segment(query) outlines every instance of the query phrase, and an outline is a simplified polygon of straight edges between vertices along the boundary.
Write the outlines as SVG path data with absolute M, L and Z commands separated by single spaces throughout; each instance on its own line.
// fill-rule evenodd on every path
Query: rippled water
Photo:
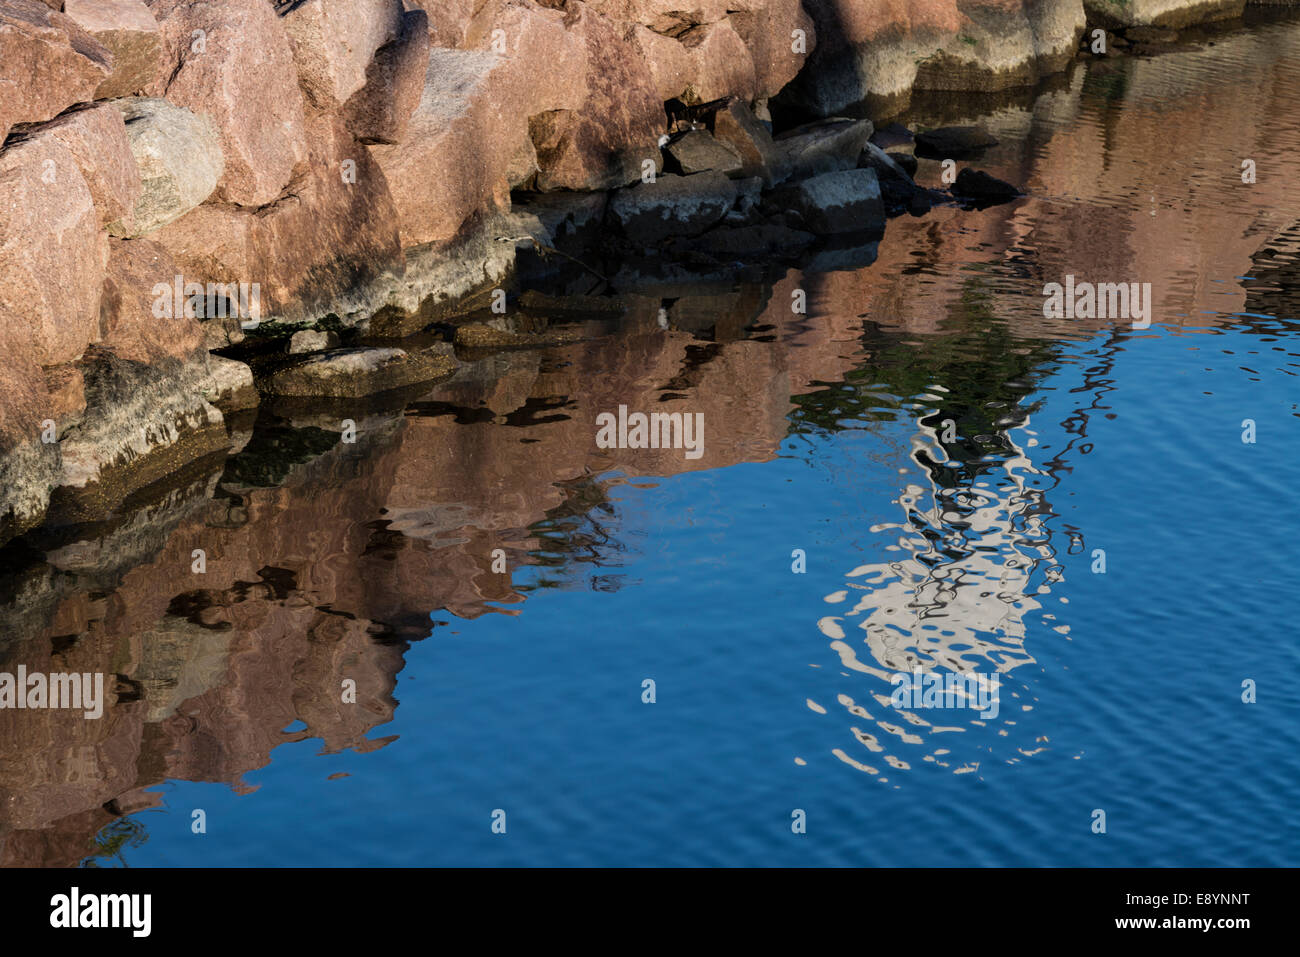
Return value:
M 1300 414 L 1300 22 L 1284 20 L 1212 35 L 1158 55 L 1081 64 L 1045 89 L 982 106 L 917 105 L 910 123 L 981 122 L 1002 141 L 976 165 L 1024 185 L 1028 198 L 978 213 L 947 208 L 891 222 L 872 265 L 835 272 L 792 272 L 771 282 L 627 296 L 624 316 L 581 323 L 582 343 L 489 357 L 404 409 L 371 409 L 355 446 L 338 442 L 338 415 L 270 408 L 237 427 L 241 453 L 202 464 L 102 526 L 47 531 L 0 553 L 0 670 L 103 671 L 116 676 L 107 715 L 96 723 L 53 712 L 0 711 L 0 859 L 9 864 L 250 865 L 586 864 L 1165 865 L 1296 864 L 1300 843 L 1289 802 L 1298 778 L 1297 520 Z M 1157 309 L 1152 328 L 1042 317 L 1043 285 L 1072 274 L 1082 280 L 1152 282 Z M 594 417 L 618 408 L 704 412 L 706 455 L 594 448 Z M 1000 712 L 890 707 L 891 674 L 914 669 L 998 675 Z M 794 290 L 808 291 L 809 315 L 790 313 Z M 1258 182 L 1241 183 L 1241 160 L 1256 160 Z M 920 178 L 938 184 L 939 164 L 923 160 Z M 1106 811 L 1107 833 L 1092 833 L 1094 809 Z M 207 554 L 205 575 L 192 573 L 193 549 Z M 207 833 L 192 833 L 193 810 L 205 811 Z

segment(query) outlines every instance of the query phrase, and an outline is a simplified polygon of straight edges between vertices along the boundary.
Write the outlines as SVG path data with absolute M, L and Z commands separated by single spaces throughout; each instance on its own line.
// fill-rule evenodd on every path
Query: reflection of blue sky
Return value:
M 214 785 L 171 783 L 161 788 L 169 813 L 145 812 L 151 839 L 126 853 L 130 863 L 234 864 L 1235 864 L 1294 863 L 1299 849 L 1289 803 L 1298 771 L 1295 490 L 1300 479 L 1293 356 L 1247 334 L 1159 335 L 1129 340 L 1110 371 L 1104 397 L 1081 387 L 1109 339 L 1073 344 L 1041 392 L 1031 423 L 1007 433 L 1027 462 L 989 462 L 970 528 L 960 534 L 959 584 L 919 571 L 919 528 L 946 526 L 930 477 L 908 454 L 918 430 L 910 414 L 835 433 L 792 436 L 776 461 L 613 485 L 603 529 L 621 542 L 614 569 L 628 584 L 613 592 L 572 586 L 532 591 L 517 617 L 490 615 L 440 628 L 410 651 L 398 679 L 396 720 L 374 732 L 399 739 L 374 753 L 319 756 L 319 741 L 287 744 L 247 780 L 259 789 L 240 797 Z M 881 677 L 846 667 L 817 623 L 832 613 L 859 661 L 881 670 L 881 658 L 903 652 L 859 626 L 888 624 L 872 603 L 856 612 L 859 583 L 922 596 L 921 608 L 955 611 L 943 623 L 1003 670 L 1002 714 L 981 726 L 962 716 L 921 727 L 880 707 Z M 190 808 L 208 809 L 209 835 L 189 834 Z M 1243 447 L 1238 423 L 1255 417 L 1261 441 Z M 1259 704 L 1240 704 L 1240 681 L 1260 681 Z M 808 811 L 808 834 L 790 834 L 790 809 Z M 507 837 L 490 834 L 492 809 L 509 812 Z M 1092 809 L 1107 809 L 1109 834 L 1090 834 Z M 807 574 L 790 574 L 792 549 L 807 550 Z M 1106 549 L 1108 574 L 1091 574 L 1093 548 Z M 657 681 L 658 703 L 641 704 L 641 680 Z M 1084 442 L 1074 412 L 1093 404 Z M 1023 505 L 1046 498 L 1050 515 Z M 864 774 L 835 751 L 879 772 Z M 521 570 L 519 584 L 548 570 Z M 874 753 L 858 731 L 886 746 Z

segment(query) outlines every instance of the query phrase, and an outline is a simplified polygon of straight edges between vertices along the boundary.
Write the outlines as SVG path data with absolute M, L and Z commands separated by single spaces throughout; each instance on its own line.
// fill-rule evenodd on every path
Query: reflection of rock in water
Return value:
M 960 724 L 1014 726 L 1025 699 L 1007 673 L 1035 660 L 1025 647 L 1026 617 L 1042 609 L 1039 598 L 1060 575 L 1043 517 L 1047 510 L 1040 491 L 1030 487 L 1026 477 L 1037 471 L 1023 450 L 1007 439 L 1010 450 L 995 472 L 984 472 L 988 478 L 949 488 L 935 481 L 933 463 L 940 445 L 933 430 L 923 425 L 913 444 L 912 458 L 931 475 L 929 488 L 910 483 L 896 501 L 904 509 L 904 521 L 872 527 L 872 533 L 897 533 L 897 541 L 886 549 L 907 553 L 895 561 L 862 565 L 848 573 L 845 587 L 826 596 L 828 604 L 849 606 L 846 611 L 820 619 L 819 628 L 829 638 L 844 667 L 880 681 L 870 692 L 878 707 L 873 710 L 842 693 L 838 701 L 855 718 L 874 720 L 881 730 L 905 744 L 932 748 L 931 734 L 966 731 Z M 975 709 L 911 711 L 892 707 L 893 674 L 913 671 L 1000 674 L 1000 713 L 985 722 Z M 853 726 L 856 740 L 895 769 L 909 769 L 909 763 L 888 753 L 880 737 Z M 924 760 L 952 768 L 951 745 L 926 753 Z M 836 748 L 836 757 L 874 775 L 879 771 Z M 956 765 L 954 773 L 977 770 L 978 762 Z M 853 637 L 852 626 L 861 628 L 865 655 Z M 981 750 L 988 753 L 986 735 L 981 735 Z M 1021 747 L 1025 756 L 1038 750 Z
M 1250 274 L 1256 280 L 1247 284 L 1247 293 L 1243 312 L 1249 314 L 1275 316 L 1281 319 L 1300 319 L 1300 221 L 1293 224 L 1264 246 L 1253 256 Z

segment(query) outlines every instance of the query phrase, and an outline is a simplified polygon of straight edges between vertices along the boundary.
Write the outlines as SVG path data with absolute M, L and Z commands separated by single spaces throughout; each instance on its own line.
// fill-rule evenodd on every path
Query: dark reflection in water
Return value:
M 913 120 L 980 121 L 1003 141 L 979 165 L 1025 186 L 1028 199 L 976 213 L 947 208 L 892 222 L 869 267 L 793 270 L 768 281 L 695 285 L 623 281 L 618 315 L 573 321 L 582 342 L 479 356 L 451 381 L 397 408 L 313 409 L 267 406 L 251 421 L 232 422 L 232 455 L 198 464 L 100 525 L 40 530 L 0 552 L 0 671 L 102 672 L 110 676 L 107 712 L 98 722 L 60 711 L 0 711 L 0 861 L 6 864 L 119 865 L 149 842 L 141 810 L 160 806 L 162 781 L 217 782 L 242 790 L 280 744 L 318 738 L 325 753 L 403 746 L 381 728 L 395 718 L 397 681 L 413 645 L 458 619 L 518 614 L 539 588 L 616 593 L 637 589 L 626 558 L 646 548 L 614 501 L 627 476 L 668 476 L 770 461 L 844 432 L 863 432 L 865 458 L 909 463 L 897 486 L 872 499 L 872 512 L 893 517 L 862 532 L 866 561 L 822 576 L 826 604 L 808 612 L 831 649 L 818 663 L 862 680 L 837 695 L 846 730 L 833 755 L 883 781 L 928 762 L 957 773 L 978 771 L 979 758 L 950 740 L 980 723 L 886 709 L 892 671 L 997 672 L 1003 679 L 1004 708 L 990 723 L 1005 761 L 1020 762 L 1045 748 L 1042 731 L 1024 718 L 1038 699 L 1028 679 L 1041 622 L 1064 639 L 1072 626 L 1047 609 L 1068 557 L 1088 553 L 1087 529 L 1065 519 L 1055 491 L 1092 450 L 1094 422 L 1111 416 L 1119 360 L 1152 337 L 1199 337 L 1214 370 L 1254 364 L 1263 380 L 1296 376 L 1295 325 L 1300 309 L 1300 189 L 1287 165 L 1300 149 L 1300 27 L 1283 22 L 1156 57 L 1085 63 L 1044 90 L 974 116 L 947 105 Z M 1042 317 L 1042 286 L 1071 273 L 1081 280 L 1153 282 L 1157 322 L 1148 332 Z M 705 414 L 705 455 L 690 461 L 678 450 L 597 450 L 595 416 L 619 408 Z M 1064 369 L 1080 381 L 1051 424 L 1067 441 L 1039 448 L 1035 419 Z M 1247 334 L 1263 357 L 1209 357 L 1214 333 Z M 1259 182 L 1240 183 L 1240 159 L 1257 159 Z M 798 289 L 808 292 L 807 316 L 789 308 Z M 356 420 L 357 442 L 340 441 L 347 415 Z M 922 162 L 920 178 L 938 184 L 938 164 Z

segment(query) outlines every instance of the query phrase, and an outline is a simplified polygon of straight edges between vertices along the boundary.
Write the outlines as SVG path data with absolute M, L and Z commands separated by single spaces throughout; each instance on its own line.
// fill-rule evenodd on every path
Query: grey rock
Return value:
M 907 172 L 909 176 L 915 177 L 918 166 L 918 160 L 914 154 L 896 151 L 891 151 L 885 154 Z
M 880 187 L 875 171 L 870 169 L 852 169 L 825 173 L 787 186 L 771 194 L 770 200 L 796 215 L 809 230 L 818 235 L 828 235 L 883 230 L 886 218 Z
M 224 170 L 224 159 L 217 128 L 209 118 L 160 99 L 130 97 L 112 101 L 123 112 L 129 144 L 139 169 L 143 189 L 134 211 L 134 222 L 129 230 L 120 221 L 108 225 L 109 234 L 126 238 L 140 237 L 171 223 L 202 203 L 212 194 Z
M 805 125 L 786 132 L 775 140 L 775 147 L 781 157 L 781 166 L 787 179 L 802 179 L 828 172 L 855 168 L 873 130 L 872 123 L 868 120 L 833 118 Z
M 731 208 L 738 195 L 738 186 L 722 172 L 709 172 L 688 176 L 664 174 L 651 183 L 643 183 L 614 192 L 609 204 L 610 216 L 624 235 L 648 245 L 673 236 L 696 236 L 723 218 Z
M 1023 194 L 1011 184 L 996 178 L 985 172 L 967 167 L 959 172 L 952 191 L 955 195 L 982 205 L 1006 202 Z
M 319 352 L 337 347 L 340 339 L 336 333 L 328 331 L 313 329 L 308 329 L 295 332 L 290 339 L 288 350 L 290 354 L 301 354 Z

